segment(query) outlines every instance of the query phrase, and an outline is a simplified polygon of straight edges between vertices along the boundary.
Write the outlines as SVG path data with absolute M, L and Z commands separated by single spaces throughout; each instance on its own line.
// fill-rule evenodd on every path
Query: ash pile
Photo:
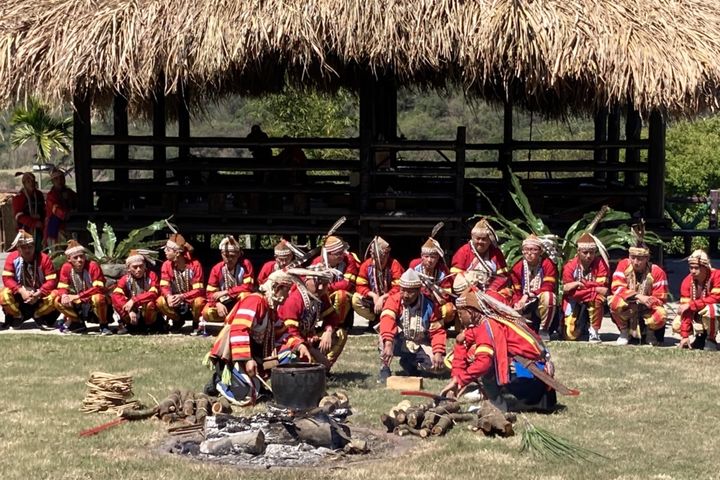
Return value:
M 319 407 L 303 411 L 289 409 L 268 405 L 268 411 L 247 416 L 238 416 L 223 414 L 206 417 L 203 430 L 199 435 L 175 440 L 170 449 L 172 453 L 191 456 L 200 460 L 234 465 L 247 468 L 292 467 L 314 466 L 325 462 L 347 459 L 351 456 L 369 453 L 371 445 L 378 445 L 381 439 L 370 432 L 355 428 L 351 429 L 346 420 L 351 413 L 346 397 L 344 401 L 334 395 L 322 399 Z

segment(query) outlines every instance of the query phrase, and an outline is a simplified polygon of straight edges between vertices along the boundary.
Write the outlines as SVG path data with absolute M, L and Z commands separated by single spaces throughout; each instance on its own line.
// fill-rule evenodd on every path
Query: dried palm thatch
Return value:
M 718 107 L 720 76 L 720 11 L 715 0 L 243 0 L 3 0 L 0 4 L 0 107 L 32 94 L 52 103 L 69 100 L 76 94 L 90 93 L 97 105 L 107 105 L 114 92 L 122 92 L 135 110 L 147 107 L 156 93 L 163 91 L 172 98 L 188 88 L 194 108 L 228 93 L 257 93 L 279 89 L 287 82 L 323 88 L 356 87 L 362 79 L 358 72 L 393 73 L 401 85 L 427 86 L 462 85 L 469 94 L 493 100 L 511 98 L 517 104 L 551 113 L 591 111 L 604 106 L 631 103 L 644 114 L 657 108 L 671 115 L 691 115 Z
M 141 407 L 139 402 L 135 400 L 131 400 L 133 396 L 132 387 L 133 379 L 129 376 L 116 375 L 100 372 L 93 372 L 86 383 L 87 389 L 86 396 L 80 410 L 85 413 L 102 412 L 120 413 L 124 410 L 131 409 L 136 409 Z

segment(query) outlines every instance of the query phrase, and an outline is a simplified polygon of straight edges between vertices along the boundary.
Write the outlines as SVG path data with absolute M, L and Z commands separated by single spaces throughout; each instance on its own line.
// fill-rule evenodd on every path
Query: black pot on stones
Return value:
M 295 364 L 279 365 L 272 369 L 271 377 L 274 400 L 279 407 L 301 410 L 317 407 L 326 390 L 326 370 L 323 365 L 307 363 L 293 363 Z

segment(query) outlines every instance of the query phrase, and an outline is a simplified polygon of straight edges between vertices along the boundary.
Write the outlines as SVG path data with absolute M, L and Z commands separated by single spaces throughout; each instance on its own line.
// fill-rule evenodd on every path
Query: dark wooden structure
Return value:
M 641 214 L 653 224 L 664 223 L 665 121 L 659 113 L 650 114 L 647 139 L 642 137 L 640 116 L 630 107 L 624 108 L 626 139 L 620 140 L 620 108 L 595 114 L 595 139 L 587 141 L 518 141 L 513 138 L 513 106 L 507 102 L 504 109 L 504 139 L 498 144 L 467 143 L 464 126 L 458 126 L 455 139 L 432 141 L 401 140 L 396 137 L 396 87 L 391 77 L 369 77 L 359 89 L 359 138 L 322 138 L 270 139 L 264 143 L 243 138 L 193 137 L 190 128 L 190 115 L 183 101 L 174 106 L 177 112 L 178 136 L 166 135 L 167 99 L 158 91 L 153 107 L 152 136 L 129 136 L 127 101 L 118 94 L 113 104 L 114 133 L 108 136 L 92 134 L 90 101 L 75 97 L 74 153 L 82 223 L 87 217 L 110 222 L 122 231 L 172 214 L 185 233 L 297 234 L 320 235 L 342 214 L 349 218 L 341 233 L 362 248 L 376 232 L 391 238 L 414 238 L 417 245 L 437 221 L 445 221 L 444 240 L 448 246 L 458 246 L 467 237 L 467 218 L 477 213 L 490 212 L 476 194 L 478 188 L 502 205 L 511 171 L 519 174 L 545 172 L 547 178 L 524 181 L 524 188 L 539 212 L 548 216 L 550 224 L 561 226 L 605 203 Z M 353 160 L 312 160 L 298 168 L 303 181 L 287 182 L 282 179 L 295 174 L 274 159 L 198 157 L 192 149 L 259 148 L 343 149 L 353 152 Z M 580 150 L 593 151 L 593 160 L 513 161 L 514 151 Z M 478 150 L 498 152 L 496 161 L 467 162 L 467 152 Z M 131 146 L 152 147 L 152 160 L 131 158 L 129 154 Z M 412 160 L 414 151 L 441 151 L 441 161 Z M 112 146 L 113 156 L 99 159 L 91 154 L 97 146 Z M 113 170 L 113 180 L 93 182 L 93 171 Z M 496 169 L 502 175 L 484 179 L 476 173 L 482 169 Z M 143 179 L 130 180 L 129 171 L 146 172 Z M 167 151 L 176 146 L 178 155 L 169 159 Z

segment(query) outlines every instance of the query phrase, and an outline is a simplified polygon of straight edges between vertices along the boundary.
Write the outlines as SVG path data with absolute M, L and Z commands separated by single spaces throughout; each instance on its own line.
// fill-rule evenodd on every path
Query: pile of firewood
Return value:
M 381 415 L 381 421 L 386 428 L 388 433 L 394 433 L 400 436 L 413 435 L 423 438 L 445 435 L 458 422 L 471 422 L 469 429 L 473 431 L 480 431 L 487 435 L 497 435 L 505 437 L 514 435 L 513 424 L 516 418 L 514 414 L 503 413 L 488 401 L 482 401 L 479 410 L 472 412 L 462 412 L 460 403 L 456 401 L 444 401 L 437 403 L 431 401 L 417 405 L 413 405 L 407 400 L 403 400 L 386 414 Z
M 135 400 L 131 400 L 133 396 L 132 387 L 133 380 L 131 376 L 114 375 L 101 372 L 93 372 L 86 383 L 87 391 L 81 409 L 84 413 L 105 412 L 118 413 L 124 410 L 129 410 L 140 408 L 140 403 Z

